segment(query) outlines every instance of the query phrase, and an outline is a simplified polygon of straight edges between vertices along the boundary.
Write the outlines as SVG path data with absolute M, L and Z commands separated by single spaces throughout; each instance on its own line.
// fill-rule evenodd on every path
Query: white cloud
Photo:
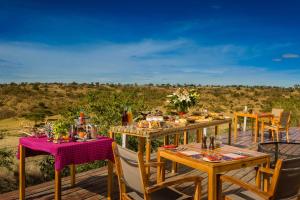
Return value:
M 288 59 L 295 58 L 299 58 L 300 56 L 300 55 L 291 53 L 285 53 L 287 54 L 283 54 L 282 57 L 283 58 Z
M 248 84 L 271 83 L 275 85 L 282 84 L 290 84 L 285 82 L 288 81 L 300 80 L 296 73 L 291 76 L 297 76 L 297 79 L 289 78 L 282 80 L 282 83 L 278 82 L 278 76 L 284 77 L 285 72 L 275 73 L 270 73 L 267 68 L 254 66 L 241 66 L 239 62 L 241 58 L 247 56 L 247 48 L 234 45 L 222 45 L 206 46 L 197 44 L 190 40 L 180 39 L 167 41 L 146 40 L 129 43 L 102 43 L 91 45 L 65 46 L 61 47 L 42 44 L 22 43 L 8 43 L 0 42 L 0 60 L 5 60 L 5 65 L 0 68 L 0 82 L 8 82 L 12 81 L 19 82 L 25 81 L 58 82 L 69 82 L 73 81 L 84 82 L 111 82 L 132 83 L 136 82 L 141 83 L 190 83 L 213 84 Z
M 272 60 L 272 61 L 277 62 L 281 62 L 283 60 L 280 58 L 275 58 L 273 59 Z

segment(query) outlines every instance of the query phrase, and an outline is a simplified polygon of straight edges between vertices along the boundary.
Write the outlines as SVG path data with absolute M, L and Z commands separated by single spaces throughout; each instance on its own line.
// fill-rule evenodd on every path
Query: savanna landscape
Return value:
M 134 118 L 138 116 L 140 112 L 147 111 L 160 110 L 164 112 L 171 112 L 171 108 L 168 107 L 167 100 L 167 95 L 172 93 L 179 88 L 186 88 L 195 90 L 199 95 L 196 105 L 191 109 L 206 109 L 213 112 L 223 113 L 232 117 L 234 111 L 241 111 L 247 106 L 255 111 L 267 112 L 274 108 L 281 108 L 292 111 L 292 126 L 298 126 L 300 117 L 300 87 L 296 85 L 292 87 L 248 86 L 230 85 L 232 86 L 194 85 L 178 85 L 165 84 L 161 85 L 151 84 L 144 85 L 132 84 L 122 84 L 78 83 L 75 82 L 71 83 L 12 83 L 0 85 L 0 165 L 1 169 L 0 182 L 0 193 L 18 189 L 17 180 L 18 172 L 16 155 L 19 136 L 25 136 L 24 132 L 30 132 L 30 128 L 42 126 L 47 119 L 62 117 L 67 120 L 73 120 L 81 110 L 89 115 L 95 124 L 99 126 L 98 134 L 106 135 L 110 126 L 121 124 L 121 118 L 122 112 L 125 106 L 131 106 Z M 49 156 L 40 156 L 28 159 L 26 169 L 27 173 L 26 182 L 29 185 L 40 183 L 54 178 L 53 158 Z M 103 166 L 104 162 L 100 161 L 98 162 L 76 166 L 79 172 Z M 136 150 L 136 142 L 133 138 L 128 142 L 130 147 Z M 69 175 L 69 170 L 65 169 L 62 175 Z

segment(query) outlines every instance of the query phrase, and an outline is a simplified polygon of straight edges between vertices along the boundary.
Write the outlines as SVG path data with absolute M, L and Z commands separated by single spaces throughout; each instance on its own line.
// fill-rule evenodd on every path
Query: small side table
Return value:
M 251 118 L 255 120 L 254 127 L 254 140 L 255 144 L 257 142 L 257 138 L 259 134 L 259 120 L 266 118 L 272 120 L 274 116 L 272 113 L 249 113 L 239 112 L 235 112 L 234 115 L 234 142 L 236 142 L 237 141 L 238 133 L 237 131 L 238 117 L 244 117 Z

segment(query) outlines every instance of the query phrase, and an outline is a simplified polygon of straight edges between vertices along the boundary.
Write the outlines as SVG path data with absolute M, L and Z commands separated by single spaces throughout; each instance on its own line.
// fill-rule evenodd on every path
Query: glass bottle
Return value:
M 80 114 L 79 121 L 80 125 L 84 125 L 85 123 L 85 117 L 83 112 L 80 112 Z
M 128 120 L 127 109 L 125 108 L 122 114 L 122 126 L 126 126 L 128 124 Z
M 203 149 L 207 149 L 207 138 L 204 134 L 202 138 L 202 147 Z
M 131 107 L 129 107 L 127 111 L 127 119 L 128 125 L 131 125 L 133 122 L 133 115 L 131 109 Z

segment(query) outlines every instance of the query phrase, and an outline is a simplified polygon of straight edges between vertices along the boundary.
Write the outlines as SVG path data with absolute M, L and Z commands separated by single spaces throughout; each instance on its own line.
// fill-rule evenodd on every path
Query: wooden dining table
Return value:
M 218 176 L 220 174 L 232 170 L 253 166 L 262 165 L 269 165 L 270 161 L 270 155 L 263 153 L 247 149 L 226 145 L 220 147 L 213 150 L 205 149 L 202 148 L 201 144 L 197 143 L 193 144 L 183 145 L 173 149 L 169 149 L 161 147 L 157 153 L 157 162 L 161 162 L 165 159 L 173 161 L 200 171 L 208 173 L 208 200 L 216 200 L 218 195 L 218 183 L 219 185 Z M 216 155 L 223 156 L 231 154 L 239 156 L 239 154 L 242 158 L 230 160 L 226 159 L 215 162 L 210 162 L 203 160 L 207 155 Z M 157 178 L 158 182 L 164 181 L 165 173 L 162 167 L 158 167 L 157 174 Z
M 151 128 L 138 128 L 135 126 L 115 126 L 110 128 L 110 138 L 115 139 L 116 134 L 120 134 L 125 136 L 133 136 L 138 138 L 138 151 L 143 152 L 145 146 L 146 162 L 150 162 L 151 146 L 151 142 L 155 139 L 160 137 L 164 137 L 164 145 L 169 145 L 169 136 L 174 136 L 174 145 L 179 145 L 179 140 L 180 134 L 183 134 L 183 143 L 188 145 L 189 139 L 189 135 L 192 131 L 196 131 L 196 142 L 201 142 L 203 132 L 203 128 L 215 127 L 215 135 L 217 135 L 219 130 L 218 128 L 220 125 L 224 125 L 228 124 L 228 144 L 231 144 L 231 130 L 232 118 L 225 118 L 225 119 L 206 121 L 193 123 L 185 125 L 185 124 L 174 126 L 173 127 L 157 128 L 149 129 Z M 173 167 L 172 172 L 177 172 L 177 167 L 176 163 L 173 163 Z M 149 174 L 149 168 L 145 171 Z
M 113 155 L 111 145 L 113 140 L 110 138 L 101 136 L 96 139 L 90 141 L 82 142 L 63 142 L 60 144 L 56 144 L 52 142 L 48 142 L 46 137 L 24 137 L 20 138 L 19 143 L 18 153 L 17 157 L 19 158 L 19 200 L 25 200 L 25 158 L 27 157 L 39 155 L 53 155 L 55 162 L 54 166 L 55 170 L 55 189 L 54 200 L 61 200 L 61 171 L 64 167 L 68 166 L 70 167 L 71 179 L 70 181 L 72 188 L 75 184 L 75 165 L 84 163 L 91 162 L 98 160 L 108 160 L 108 199 L 111 199 L 112 192 L 113 170 Z
M 270 121 L 273 119 L 274 115 L 271 113 L 257 113 L 239 112 L 235 112 L 234 115 L 234 142 L 238 141 L 237 140 L 238 134 L 237 128 L 238 124 L 238 118 L 241 117 L 245 117 L 249 118 L 254 119 L 254 126 L 252 129 L 253 132 L 254 130 L 254 141 L 256 144 L 259 133 L 259 121 L 262 120 L 269 119 Z

